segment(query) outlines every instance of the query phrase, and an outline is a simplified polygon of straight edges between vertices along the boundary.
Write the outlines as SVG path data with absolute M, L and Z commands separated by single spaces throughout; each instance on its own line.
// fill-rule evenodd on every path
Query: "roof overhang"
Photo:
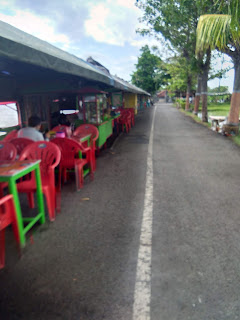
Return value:
M 102 82 L 109 85 L 114 85 L 114 81 L 111 76 L 109 76 L 99 70 L 90 64 L 75 56 L 57 48 L 46 42 L 17 29 L 6 23 L 0 21 L 0 61 L 4 59 L 5 61 L 9 59 L 41 67 L 58 72 L 77 76 L 91 80 Z M 0 73 L 2 71 L 8 72 L 0 62 Z

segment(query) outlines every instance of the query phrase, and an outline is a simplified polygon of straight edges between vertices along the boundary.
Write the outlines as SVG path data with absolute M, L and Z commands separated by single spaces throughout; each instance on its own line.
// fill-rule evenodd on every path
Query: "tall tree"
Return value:
M 211 53 L 209 52 L 207 57 L 202 54 L 196 61 L 195 55 L 196 37 L 196 30 L 199 16 L 204 13 L 209 13 L 213 12 L 214 8 L 213 4 L 214 0 L 152 0 L 137 0 L 137 6 L 141 8 L 144 12 L 142 20 L 148 23 L 148 29 L 139 30 L 142 35 L 149 33 L 156 35 L 161 34 L 165 40 L 173 50 L 179 54 L 185 59 L 188 66 L 187 87 L 186 109 L 188 109 L 189 103 L 189 96 L 191 88 L 192 79 L 198 70 L 199 75 L 199 79 L 201 79 L 202 86 L 207 91 L 207 83 L 203 83 L 207 78 L 207 72 L 209 72 Z M 202 119 L 206 119 L 206 115 L 204 115 Z M 203 103 L 207 103 L 206 98 Z
M 197 15 L 194 16 L 196 9 L 193 1 L 187 0 L 181 0 L 177 1 L 169 0 L 139 0 L 136 5 L 144 11 L 142 20 L 148 23 L 148 29 L 137 30 L 143 35 L 148 34 L 160 35 L 161 34 L 169 47 L 184 59 L 185 59 L 188 66 L 187 73 L 187 90 L 186 109 L 189 109 L 189 98 L 191 90 L 192 78 L 192 72 L 195 68 L 196 65 L 194 52 L 195 48 L 195 32 L 192 31 L 196 29 L 197 23 Z
M 136 70 L 132 75 L 132 83 L 146 91 L 150 93 L 155 93 L 157 89 L 161 86 L 163 80 L 159 77 L 159 67 L 161 63 L 161 59 L 159 57 L 152 53 L 148 46 L 146 45 L 140 49 L 141 53 L 140 57 L 138 58 L 138 62 L 136 65 Z
M 185 93 L 187 90 L 187 82 L 188 78 L 189 70 L 188 71 L 189 66 L 187 63 L 186 59 L 185 59 L 181 56 L 176 56 L 168 59 L 166 64 L 165 64 L 168 74 L 169 72 L 170 77 L 168 81 L 168 85 L 167 88 L 170 92 L 174 92 Z M 191 88 L 192 90 L 195 86 L 195 82 L 193 79 L 192 88 Z
M 226 2 L 222 1 L 220 7 L 223 13 L 227 10 L 227 14 L 202 15 L 199 20 L 197 31 L 197 39 L 196 50 L 198 53 L 205 52 L 210 49 L 216 49 L 230 56 L 233 62 L 235 72 L 233 93 L 231 100 L 231 105 L 228 120 L 228 124 L 232 126 L 236 126 L 236 131 L 238 131 L 239 121 L 240 97 L 240 5 L 239 0 L 230 0 Z

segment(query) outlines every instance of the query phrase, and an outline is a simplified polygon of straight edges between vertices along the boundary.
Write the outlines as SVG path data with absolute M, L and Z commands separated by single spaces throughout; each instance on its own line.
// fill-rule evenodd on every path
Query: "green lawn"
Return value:
M 209 103 L 208 106 L 208 115 L 211 116 L 211 115 L 216 116 L 227 116 L 229 112 L 230 107 L 230 103 L 222 103 L 224 104 L 218 103 Z M 201 112 L 201 108 L 200 107 L 199 112 Z

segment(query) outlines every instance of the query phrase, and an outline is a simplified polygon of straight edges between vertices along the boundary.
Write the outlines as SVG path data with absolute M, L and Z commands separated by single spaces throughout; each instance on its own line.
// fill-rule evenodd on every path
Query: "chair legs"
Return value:
M 54 221 L 55 219 L 55 210 L 57 206 L 56 197 L 56 191 L 48 191 L 52 188 L 48 188 L 46 192 L 43 188 L 43 192 L 44 194 L 46 199 L 49 216 L 50 221 Z M 35 207 L 34 202 L 34 192 L 27 192 L 28 202 L 29 202 L 29 206 L 32 210 Z M 54 197 L 53 198 L 52 193 L 54 193 Z M 59 209 L 59 204 L 58 203 L 58 207 Z M 61 210 L 57 210 L 59 211 Z M 60 190 L 59 191 L 60 193 Z M 56 200 L 53 200 L 54 199 Z
M 7 196 L 1 199 L 0 202 L 1 205 L 0 210 L 0 269 L 4 267 L 5 265 L 5 228 L 9 226 L 11 224 L 13 229 L 14 235 L 17 243 L 19 243 L 19 236 L 16 218 L 15 213 L 15 209 L 13 201 L 12 195 L 7 195 Z M 3 207 L 5 204 L 5 210 Z
M 29 206 L 32 210 L 35 206 L 34 203 L 34 193 L 32 192 L 28 192 L 27 194 L 29 205 Z
M 0 183 L 0 197 L 1 199 L 4 195 L 4 189 Z
M 7 186 L 8 188 L 8 183 L 4 182 L 1 182 L 0 185 L 0 199 L 4 197 L 4 190 Z
M 93 146 L 90 151 L 89 150 L 86 154 L 86 158 L 90 168 L 90 175 L 92 181 L 94 178 L 94 173 L 96 170 L 96 159 L 95 154 L 96 150 L 94 146 Z
M 4 229 L 0 231 L 0 269 L 4 268 L 5 264 L 5 229 Z
M 49 188 L 48 192 L 44 192 L 46 199 L 48 210 L 49 217 L 50 221 L 54 221 L 55 219 L 56 203 L 56 191 L 52 189 L 54 188 Z
M 128 133 L 130 129 L 128 122 L 124 122 L 123 124 L 122 122 L 122 132 L 126 131 L 126 133 Z
M 92 171 L 95 172 L 96 170 L 96 161 L 95 150 L 96 152 L 95 148 L 93 148 L 92 153 Z
M 84 177 L 83 174 L 84 176 L 83 169 L 83 165 L 80 165 L 76 164 L 75 167 L 75 173 L 76 187 L 78 192 L 81 188 L 83 188 Z

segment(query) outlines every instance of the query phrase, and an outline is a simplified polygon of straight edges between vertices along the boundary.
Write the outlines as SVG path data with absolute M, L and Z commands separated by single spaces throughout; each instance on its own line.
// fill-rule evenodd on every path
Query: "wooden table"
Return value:
M 26 242 L 26 234 L 32 227 L 36 222 L 40 221 L 41 224 L 45 223 L 45 216 L 43 196 L 42 190 L 40 170 L 39 166 L 40 160 L 35 161 L 21 160 L 23 161 L 16 160 L 18 161 L 0 161 L 0 182 L 8 182 L 9 192 L 13 195 L 15 206 L 16 214 L 19 232 L 20 240 L 20 244 L 23 248 Z M 31 172 L 35 172 L 36 184 L 36 188 L 38 208 L 39 212 L 38 212 L 37 216 L 33 217 L 23 218 L 22 213 L 16 183 L 17 180 L 30 173 Z

